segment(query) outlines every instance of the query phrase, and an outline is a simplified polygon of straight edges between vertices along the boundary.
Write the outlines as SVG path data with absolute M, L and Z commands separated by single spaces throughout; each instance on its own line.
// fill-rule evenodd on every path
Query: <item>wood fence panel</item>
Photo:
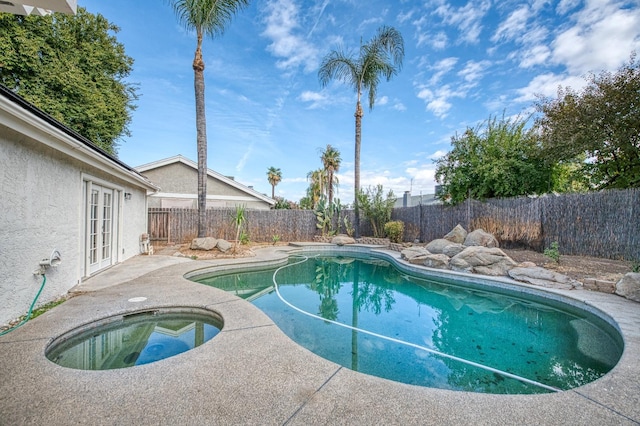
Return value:
M 496 235 L 503 247 L 521 246 L 541 251 L 557 240 L 561 254 L 576 255 L 586 255 L 615 259 L 640 260 L 640 188 L 616 191 L 605 191 L 582 194 L 549 195 L 537 198 L 522 197 L 506 199 L 494 199 L 483 202 L 472 200 L 456 206 L 435 205 L 417 206 L 393 209 L 392 220 L 402 220 L 405 225 L 404 241 L 418 240 L 425 242 L 442 237 L 459 223 L 469 231 L 481 228 Z M 314 212 L 309 210 L 247 210 L 245 228 L 250 240 L 256 242 L 271 242 L 276 235 L 283 241 L 313 241 L 314 235 L 319 235 Z M 152 240 L 176 243 L 187 243 L 197 235 L 197 210 L 150 208 L 148 212 L 149 235 Z M 235 240 L 235 227 L 231 221 L 236 209 L 207 209 L 207 235 L 230 240 Z M 352 225 L 355 217 L 353 210 L 344 210 L 334 223 L 334 228 L 345 234 L 343 218 L 347 216 Z M 365 219 L 361 218 L 361 236 L 372 236 L 371 224 Z

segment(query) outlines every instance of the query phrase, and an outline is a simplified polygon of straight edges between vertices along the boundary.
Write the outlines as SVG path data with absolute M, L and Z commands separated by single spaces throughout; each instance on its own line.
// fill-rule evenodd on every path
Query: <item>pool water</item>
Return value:
M 66 367 L 85 370 L 103 370 L 124 368 L 151 363 L 180 354 L 200 345 L 216 336 L 222 327 L 221 320 L 208 314 L 170 310 L 163 312 L 155 309 L 101 320 L 59 337 L 49 346 L 46 352 L 47 358 L 59 365 Z
M 488 288 L 470 287 L 452 280 L 433 279 L 407 275 L 385 261 L 376 258 L 318 255 L 310 258 L 292 257 L 287 268 L 238 273 L 195 279 L 199 282 L 229 291 L 250 301 L 266 313 L 293 340 L 316 354 L 353 370 L 405 383 L 438 388 L 488 393 L 511 394 L 543 393 L 574 388 L 597 379 L 614 367 L 621 355 L 623 344 L 619 334 L 601 318 L 569 305 L 545 299 L 493 291 Z

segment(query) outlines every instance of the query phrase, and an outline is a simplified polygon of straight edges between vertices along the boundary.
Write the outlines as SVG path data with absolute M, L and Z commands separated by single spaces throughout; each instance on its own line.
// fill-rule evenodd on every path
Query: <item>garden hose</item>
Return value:
M 32 314 L 33 309 L 46 283 L 46 275 L 42 273 L 43 280 L 39 290 L 30 306 L 27 314 L 21 322 L 14 326 L 4 331 L 0 332 L 0 337 L 18 328 L 27 322 L 30 318 Z

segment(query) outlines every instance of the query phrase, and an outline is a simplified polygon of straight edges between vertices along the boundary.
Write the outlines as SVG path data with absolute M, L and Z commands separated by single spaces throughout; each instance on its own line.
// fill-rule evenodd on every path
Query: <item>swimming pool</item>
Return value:
M 495 288 L 448 278 L 409 274 L 375 256 L 369 256 L 324 252 L 292 257 L 286 267 L 196 278 L 198 282 L 224 289 L 250 301 L 265 312 L 292 339 L 312 352 L 353 370 L 409 384 L 448 389 L 490 393 L 541 393 L 570 389 L 595 380 L 615 366 L 622 352 L 622 339 L 613 326 L 598 316 L 577 307 L 552 299 L 502 288 Z

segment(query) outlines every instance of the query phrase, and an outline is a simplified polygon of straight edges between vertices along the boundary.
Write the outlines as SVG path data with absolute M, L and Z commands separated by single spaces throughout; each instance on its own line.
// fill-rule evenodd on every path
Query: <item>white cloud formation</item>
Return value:
M 305 91 L 297 98 L 303 102 L 311 103 L 308 108 L 313 109 L 320 108 L 326 106 L 329 102 L 329 98 L 322 92 Z
M 266 27 L 262 35 L 272 41 L 266 48 L 274 57 L 281 58 L 276 64 L 279 69 L 290 71 L 300 66 L 307 72 L 312 72 L 318 67 L 318 50 L 300 34 L 299 13 L 299 6 L 292 0 L 270 0 L 265 7 L 267 15 L 265 19 Z
M 471 60 L 466 63 L 464 68 L 460 71 L 458 73 L 459 76 L 463 77 L 464 80 L 469 83 L 474 84 L 484 76 L 484 72 L 491 64 L 491 62 L 486 60 L 480 61 L 475 61 Z
M 456 26 L 460 32 L 459 40 L 473 44 L 477 43 L 482 29 L 481 21 L 490 8 L 491 3 L 485 0 L 475 1 L 471 0 L 464 6 L 456 8 L 451 6 L 447 3 L 443 3 L 438 6 L 434 13 L 442 18 L 444 23 L 451 25 Z
M 526 49 L 521 52 L 521 60 L 519 64 L 520 68 L 530 68 L 537 65 L 542 65 L 548 60 L 551 55 L 551 50 L 545 45 L 539 44 Z
M 573 89 L 578 90 L 584 86 L 586 82 L 583 78 L 576 76 L 557 75 L 553 73 L 547 73 L 536 76 L 526 87 L 517 90 L 517 92 L 520 96 L 514 100 L 517 102 L 530 102 L 536 100 L 538 95 L 541 95 L 545 97 L 555 97 L 559 87 L 564 87 L 568 86 Z
M 524 5 L 511 13 L 507 19 L 500 24 L 491 39 L 494 43 L 503 40 L 507 41 L 515 39 L 525 31 L 527 22 L 530 16 L 530 10 L 528 5 Z
M 444 75 L 445 75 L 454 68 L 458 61 L 458 58 L 452 57 L 448 57 L 437 62 L 433 65 L 428 67 L 429 70 L 435 71 L 429 81 L 429 84 L 434 85 L 438 84 L 441 80 Z
M 602 70 L 613 70 L 627 60 L 631 51 L 640 49 L 640 8 L 630 9 L 626 7 L 624 3 L 614 0 L 587 0 L 584 8 L 572 15 L 575 24 L 558 35 L 552 43 L 552 59 L 555 63 L 566 67 L 569 73 L 573 75 L 579 75 L 588 72 L 598 72 Z M 616 40 L 615 44 L 610 42 Z

